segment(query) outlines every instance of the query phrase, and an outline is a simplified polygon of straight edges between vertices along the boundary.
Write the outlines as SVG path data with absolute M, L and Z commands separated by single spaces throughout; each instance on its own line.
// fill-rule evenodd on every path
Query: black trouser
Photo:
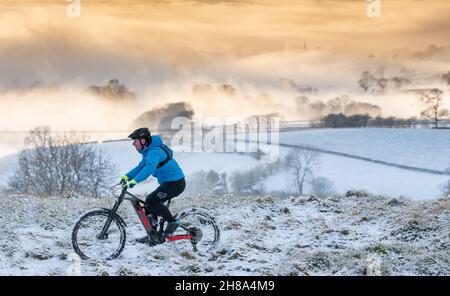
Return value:
M 161 216 L 171 223 L 174 219 L 168 208 L 163 203 L 170 199 L 179 195 L 184 191 L 186 184 L 184 178 L 179 180 L 166 182 L 162 184 L 155 190 L 147 196 L 146 201 L 147 205 L 146 214 L 152 213 L 157 216 Z

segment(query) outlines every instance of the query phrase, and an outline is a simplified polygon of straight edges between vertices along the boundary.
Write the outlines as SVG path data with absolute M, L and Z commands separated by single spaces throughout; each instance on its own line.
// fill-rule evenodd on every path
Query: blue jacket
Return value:
M 129 180 L 135 179 L 138 184 L 152 175 L 157 179 L 159 184 L 161 184 L 170 181 L 176 181 L 181 179 L 185 176 L 179 165 L 173 158 L 161 167 L 157 168 L 158 164 L 166 159 L 167 155 L 161 147 L 163 146 L 163 142 L 160 136 L 154 135 L 156 136 L 152 136 L 152 143 L 138 152 L 142 155 L 142 159 L 138 165 L 126 174 Z M 173 151 L 166 146 L 171 158 L 173 155 Z

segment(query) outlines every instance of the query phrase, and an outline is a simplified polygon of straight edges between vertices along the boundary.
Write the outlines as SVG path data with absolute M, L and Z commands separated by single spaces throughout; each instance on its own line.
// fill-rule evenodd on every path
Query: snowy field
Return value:
M 280 137 L 280 143 L 298 144 L 347 153 L 400 164 L 442 170 L 450 166 L 450 132 L 442 130 L 389 129 L 370 128 L 366 129 L 348 129 L 312 130 L 282 133 Z M 362 190 L 375 194 L 379 194 L 394 197 L 403 197 L 415 200 L 438 198 L 442 196 L 442 186 L 449 180 L 450 176 L 432 174 L 408 170 L 336 155 L 320 153 L 317 164 L 313 169 L 316 176 L 327 178 L 333 182 L 335 191 L 340 194 L 344 194 L 349 190 Z M 231 176 L 238 171 L 248 170 L 261 165 L 260 161 L 248 155 L 233 153 L 200 153 L 176 152 L 175 156 L 187 176 L 199 171 L 208 171 L 212 169 L 220 173 L 226 173 Z M 130 142 L 110 142 L 97 145 L 108 154 L 117 167 L 117 178 L 131 169 L 141 158 Z M 267 193 L 278 191 L 295 193 L 292 184 L 293 175 L 286 170 L 277 173 L 262 181 L 260 185 Z M 17 155 L 12 154 L 0 158 L 0 186 L 5 185 L 8 179 L 14 171 L 17 161 Z M 152 191 L 158 184 L 153 178 L 149 178 L 143 185 L 137 186 L 136 191 L 142 193 Z M 280 147 L 280 159 L 284 158 L 290 148 Z
M 415 200 L 431 199 L 433 198 L 442 197 L 442 187 L 450 178 L 450 176 L 432 174 L 407 170 L 359 160 L 345 157 L 332 155 L 323 153 L 319 153 L 319 158 L 314 170 L 316 176 L 324 177 L 332 181 L 336 192 L 340 194 L 344 194 L 349 190 L 353 190 L 366 191 L 374 194 L 383 195 L 394 197 L 403 197 Z M 286 172 L 281 172 L 269 177 L 261 183 L 267 192 L 286 191 L 292 190 L 293 177 L 292 173 Z M 308 183 L 304 186 L 308 190 Z M 281 148 L 282 152 L 287 149 Z
M 204 208 L 215 217 L 221 228 L 221 243 L 217 249 L 205 256 L 189 252 L 178 254 L 167 244 L 151 247 L 133 242 L 144 235 L 144 231 L 130 204 L 125 202 L 119 212 L 127 223 L 127 244 L 124 251 L 115 261 L 78 261 L 71 250 L 70 237 L 73 224 L 82 213 L 96 207 L 112 207 L 113 198 L 46 198 L 0 195 L 0 239 L 0 275 L 63 275 L 79 271 L 83 275 L 360 275 L 371 274 L 394 275 L 450 275 L 450 260 L 448 251 L 450 247 L 450 197 L 441 198 L 439 186 L 448 180 L 449 176 L 436 175 L 402 169 L 340 156 L 321 153 L 314 169 L 316 175 L 332 180 L 337 193 L 321 199 L 307 195 L 278 199 L 270 191 L 290 191 L 292 175 L 282 170 L 260 182 L 267 193 L 260 196 L 222 195 L 196 196 L 185 193 L 173 200 L 174 213 L 189 207 Z M 401 144 L 391 143 L 390 149 L 405 149 L 405 154 L 392 155 L 387 149 L 381 154 L 378 149 L 384 149 L 381 141 L 372 141 L 373 146 L 357 147 L 359 137 L 363 137 L 359 130 L 332 130 L 341 136 L 319 130 L 281 134 L 281 142 L 289 140 L 301 144 L 304 138 L 311 137 L 308 143 L 324 149 L 377 157 L 397 163 L 405 161 L 407 153 L 413 158 L 406 164 L 423 165 L 419 160 L 434 159 L 426 168 L 443 169 L 449 154 L 440 143 L 430 151 L 413 137 L 402 136 Z M 231 153 L 190 153 L 180 152 L 175 155 L 187 176 L 199 171 L 215 170 L 230 175 L 238 171 L 258 168 L 262 163 L 250 155 Z M 117 165 L 117 177 L 131 169 L 141 158 L 129 141 L 98 144 Z M 16 166 L 18 156 L 13 154 L 0 158 L 0 185 L 4 185 Z M 131 190 L 135 193 L 144 194 L 157 186 L 156 181 L 150 179 Z M 396 130 L 367 129 L 368 133 L 378 131 L 378 139 Z M 287 153 L 289 148 L 281 148 L 281 160 Z M 350 140 L 355 140 L 355 145 L 346 145 Z M 409 135 L 410 130 L 400 130 Z M 422 134 L 436 131 L 424 130 Z M 355 192 L 346 195 L 350 189 Z
M 444 171 L 450 167 L 450 130 L 422 129 L 366 128 L 348 128 L 344 129 L 318 129 L 299 131 L 280 133 L 280 143 L 303 145 L 370 158 L 376 160 L 380 160 L 397 164 Z
M 288 198 L 229 196 L 189 197 L 183 195 L 174 200 L 173 207 L 175 212 L 192 206 L 204 208 L 214 216 L 221 227 L 221 242 L 218 248 L 204 257 L 192 252 L 175 253 L 169 245 L 163 244 L 152 248 L 132 241 L 145 233 L 130 205 L 126 203 L 118 210 L 127 223 L 127 243 L 123 253 L 117 259 L 109 261 L 76 261 L 71 249 L 70 236 L 72 225 L 80 214 L 94 207 L 109 207 L 113 200 L 104 198 L 88 199 L 37 198 L 14 196 L 0 196 L 0 235 L 2 242 L 0 246 L 0 275 L 63 275 L 67 274 L 96 275 L 363 275 L 367 274 L 396 275 L 450 275 L 449 238 L 450 213 L 450 198 L 427 201 L 413 201 L 375 196 L 337 196 L 320 199 L 306 196 Z
M 434 198 L 442 196 L 441 186 L 449 180 L 450 176 L 429 174 L 407 170 L 335 155 L 319 153 L 318 162 L 314 169 L 315 175 L 327 178 L 333 182 L 335 191 L 340 194 L 344 194 L 349 190 L 364 190 L 374 194 L 389 195 L 393 197 L 404 197 L 417 200 Z M 226 173 L 231 175 L 235 172 L 248 170 L 262 164 L 261 162 L 251 156 L 233 153 L 193 153 L 181 152 L 176 154 L 176 158 L 188 176 L 197 171 L 208 171 L 212 169 L 220 173 Z M 103 143 L 100 146 L 115 162 L 120 172 L 126 172 L 140 159 L 140 155 L 134 151 L 134 147 L 130 143 L 124 142 Z M 262 186 L 266 192 L 278 191 L 293 192 L 292 183 L 293 174 L 285 171 L 276 174 L 262 181 Z M 157 182 L 150 177 L 145 186 L 139 186 L 135 189 L 139 192 L 147 192 L 157 187 Z M 284 158 L 290 149 L 280 147 L 280 161 Z

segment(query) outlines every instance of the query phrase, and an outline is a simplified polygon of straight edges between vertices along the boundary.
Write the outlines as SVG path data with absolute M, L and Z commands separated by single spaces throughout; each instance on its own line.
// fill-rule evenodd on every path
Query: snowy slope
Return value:
M 448 131 L 430 130 L 392 129 L 375 129 L 344 129 L 299 131 L 282 133 L 279 142 L 286 143 L 308 145 L 334 151 L 339 151 L 347 153 L 404 164 L 436 169 L 445 169 L 450 163 L 449 146 L 445 146 L 448 140 Z M 333 182 L 336 192 L 342 194 L 349 190 L 363 190 L 375 194 L 389 195 L 393 197 L 401 196 L 414 199 L 428 199 L 442 196 L 441 187 L 450 177 L 406 170 L 351 158 L 321 153 L 318 164 L 314 169 L 315 175 L 328 178 Z M 251 156 L 234 153 L 199 153 L 175 152 L 175 157 L 187 176 L 201 170 L 208 171 L 212 169 L 220 173 L 224 172 L 230 175 L 239 170 L 247 170 L 262 164 Z M 129 142 L 109 142 L 98 144 L 98 147 L 108 154 L 117 167 L 116 178 L 127 172 L 140 161 L 140 156 Z M 268 192 L 276 191 L 293 192 L 290 171 L 284 170 L 262 181 L 258 186 Z M 5 185 L 8 179 L 14 171 L 17 161 L 17 155 L 12 154 L 0 159 L 0 186 Z M 143 185 L 138 186 L 133 190 L 138 193 L 151 192 L 158 184 L 153 178 L 149 178 Z M 284 158 L 290 148 L 280 147 L 280 159 Z
M 305 145 L 338 152 L 348 153 L 353 155 L 405 165 L 438 170 L 444 170 L 450 167 L 450 130 L 422 129 L 401 129 L 379 128 L 347 128 L 345 129 L 318 129 L 280 133 L 280 143 Z
M 349 190 L 360 190 L 369 192 L 374 194 L 387 195 L 393 197 L 404 197 L 416 200 L 436 198 L 442 196 L 441 186 L 450 179 L 450 176 L 444 176 L 412 171 L 358 160 L 344 157 L 320 153 L 318 162 L 314 170 L 314 174 L 318 177 L 324 177 L 330 180 L 334 183 L 334 188 L 337 193 L 342 194 Z M 290 192 L 295 188 L 292 184 L 293 174 L 286 172 L 280 172 L 261 182 L 267 192 L 276 191 L 285 191 Z M 307 183 L 304 189 L 308 189 Z
M 319 163 L 315 168 L 316 175 L 332 179 L 339 194 L 320 199 L 303 195 L 280 199 L 270 196 L 247 196 L 235 195 L 213 196 L 192 196 L 184 194 L 173 200 L 174 213 L 190 207 L 202 207 L 214 216 L 221 227 L 221 243 L 217 250 L 203 257 L 192 252 L 177 254 L 166 243 L 152 248 L 133 241 L 145 233 L 130 204 L 124 203 L 118 213 L 127 221 L 127 244 L 123 253 L 115 260 L 105 262 L 89 260 L 78 263 L 70 246 L 70 234 L 73 224 L 82 213 L 96 207 L 112 207 L 114 198 L 40 198 L 0 195 L 0 237 L 2 241 L 0 248 L 0 275 L 63 275 L 80 265 L 79 272 L 84 275 L 364 275 L 375 265 L 380 267 L 376 272 L 385 275 L 449 275 L 450 265 L 448 228 L 450 224 L 450 197 L 438 199 L 438 185 L 449 177 L 411 171 L 329 154 L 320 154 Z M 262 163 L 249 156 L 232 153 L 176 153 L 176 158 L 188 176 L 197 171 L 212 169 L 230 174 L 238 170 L 255 168 Z M 141 158 L 128 141 L 98 144 L 118 166 L 117 176 L 130 170 Z M 261 181 L 267 191 L 289 191 L 289 172 L 282 171 Z M 17 155 L 0 158 L 0 181 L 5 181 L 16 165 Z M 157 186 L 156 181 L 149 181 L 144 185 L 137 186 L 133 191 L 142 194 Z M 379 195 L 345 196 L 341 194 L 352 189 L 361 189 Z M 288 152 L 288 148 L 281 148 L 282 157 Z M 438 157 L 444 151 L 434 151 Z M 410 149 L 404 140 L 405 150 Z
M 127 222 L 127 244 L 123 253 L 117 259 L 109 261 L 82 261 L 78 267 L 69 241 L 72 225 L 80 214 L 94 207 L 110 207 L 113 200 L 80 198 L 76 199 L 15 197 L 0 197 L 0 235 L 2 242 L 0 249 L 0 275 L 64 275 L 70 270 L 79 270 L 81 275 L 364 275 L 373 260 L 379 263 L 378 273 L 384 275 L 449 275 L 450 268 L 448 226 L 450 222 L 449 198 L 438 200 L 419 202 L 375 196 L 338 196 L 322 199 L 306 197 L 294 197 L 282 200 L 270 197 L 251 197 L 237 196 L 182 198 L 175 201 L 173 207 L 175 212 L 194 206 L 204 208 L 215 217 L 222 230 L 221 242 L 218 248 L 204 257 L 192 252 L 177 254 L 166 243 L 152 248 L 132 241 L 145 233 L 129 203 L 124 203 L 119 210 L 120 214 Z
M 316 175 L 327 178 L 334 181 L 336 192 L 342 194 L 349 190 L 365 190 L 374 194 L 389 195 L 395 197 L 401 196 L 416 199 L 428 199 L 442 196 L 441 187 L 450 177 L 406 170 L 339 156 L 320 153 L 318 165 L 315 169 Z M 250 156 L 233 153 L 197 153 L 177 152 L 176 157 L 186 175 L 202 170 L 207 171 L 213 169 L 220 173 L 225 172 L 229 174 L 239 170 L 248 170 L 262 163 Z M 99 148 L 109 154 L 121 173 L 127 172 L 135 164 L 140 160 L 140 156 L 129 142 L 100 143 Z M 292 177 L 289 172 L 285 171 L 265 179 L 262 183 L 263 188 L 268 192 L 273 191 L 292 191 L 291 181 Z M 147 182 L 148 186 L 139 186 L 134 190 L 141 193 L 150 191 L 158 185 L 151 177 Z M 281 147 L 279 153 L 282 160 L 290 149 Z M 297 133 L 297 138 L 302 138 Z M 381 133 L 386 132 L 382 129 Z

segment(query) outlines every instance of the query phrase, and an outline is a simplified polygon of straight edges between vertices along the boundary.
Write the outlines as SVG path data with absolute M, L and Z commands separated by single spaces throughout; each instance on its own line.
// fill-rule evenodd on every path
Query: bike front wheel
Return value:
M 83 259 L 91 259 L 110 260 L 115 258 L 120 255 L 124 248 L 126 240 L 125 224 L 121 217 L 107 209 L 94 209 L 82 215 L 75 224 L 72 233 L 72 246 L 75 252 Z M 102 237 L 101 234 L 109 218 L 111 218 L 111 222 L 107 230 Z
M 173 235 L 168 238 L 176 252 L 188 251 L 192 251 L 198 254 L 205 254 L 218 246 L 220 239 L 220 229 L 214 218 L 204 211 L 199 209 L 191 209 L 184 211 L 177 217 L 182 222 Z

